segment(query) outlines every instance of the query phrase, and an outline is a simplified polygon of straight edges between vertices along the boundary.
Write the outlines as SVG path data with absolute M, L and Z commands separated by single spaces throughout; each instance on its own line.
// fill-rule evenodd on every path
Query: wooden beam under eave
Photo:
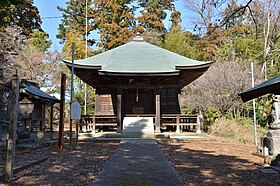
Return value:
M 179 83 L 182 89 L 185 85 L 186 86 L 194 81 L 201 76 L 206 72 L 208 68 L 203 68 L 205 69 L 195 70 L 182 70 L 182 72 L 180 74 L 180 79 Z
M 76 76 L 78 77 L 84 82 L 93 87 L 94 87 L 96 83 L 98 80 L 98 74 L 97 70 L 81 69 L 75 69 L 75 71 L 74 71 Z

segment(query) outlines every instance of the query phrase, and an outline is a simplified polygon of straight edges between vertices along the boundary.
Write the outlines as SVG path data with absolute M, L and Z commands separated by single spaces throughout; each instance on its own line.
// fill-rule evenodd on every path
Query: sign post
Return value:
M 76 147 L 78 144 L 78 122 L 81 118 L 81 105 L 77 102 L 79 101 L 74 100 L 76 101 L 72 101 L 71 104 L 71 120 L 76 120 Z
M 65 102 L 65 98 L 66 82 L 66 74 L 61 74 L 61 87 L 60 104 L 60 111 L 59 128 L 59 132 L 58 149 L 61 151 L 63 151 L 64 147 L 63 137 L 64 135 L 64 116 Z
M 72 57 L 71 72 L 71 88 L 70 103 L 70 109 L 72 112 L 72 105 L 74 90 L 74 85 L 73 87 L 74 81 L 74 56 L 75 58 L 74 53 L 74 44 L 72 41 Z M 72 118 L 71 114 L 72 114 L 70 111 L 70 148 L 72 151 Z

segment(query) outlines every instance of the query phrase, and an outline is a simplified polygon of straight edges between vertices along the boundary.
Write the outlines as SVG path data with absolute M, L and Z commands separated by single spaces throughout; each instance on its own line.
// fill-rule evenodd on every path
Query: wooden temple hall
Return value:
M 74 61 L 74 71 L 77 76 L 89 85 L 96 89 L 96 104 L 95 113 L 90 123 L 95 131 L 95 127 L 102 126 L 116 126 L 119 132 L 128 133 L 159 133 L 163 127 L 173 126 L 178 133 L 186 125 L 193 125 L 195 128 L 197 121 L 197 116 L 182 115 L 180 109 L 181 89 L 202 75 L 210 66 L 213 62 L 204 62 L 191 59 L 185 57 L 145 42 L 140 36 L 136 36 L 131 42 L 86 59 L 78 60 Z M 65 64 L 71 69 L 71 61 L 64 60 Z

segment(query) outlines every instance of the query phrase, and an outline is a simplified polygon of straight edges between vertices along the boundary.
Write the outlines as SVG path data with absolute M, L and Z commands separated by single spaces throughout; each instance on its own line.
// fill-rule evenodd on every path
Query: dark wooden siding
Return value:
M 123 105 L 123 113 L 126 114 L 154 114 L 155 112 L 155 97 L 154 90 L 148 89 L 138 89 L 138 93 L 137 94 L 137 89 L 127 89 L 123 90 Z
M 178 94 L 176 90 L 177 89 L 161 89 L 160 92 L 161 111 L 162 114 L 179 114 L 180 112 L 180 108 L 178 98 Z
M 139 88 L 137 94 L 137 88 L 122 89 L 122 115 L 129 114 L 155 114 L 155 89 Z M 116 110 L 117 105 L 116 96 L 117 98 L 116 90 L 112 89 L 97 89 L 96 92 L 97 97 L 96 98 L 96 110 L 95 115 L 116 115 L 117 109 Z M 160 89 L 161 114 L 180 114 L 180 108 L 178 100 L 178 91 L 175 89 Z

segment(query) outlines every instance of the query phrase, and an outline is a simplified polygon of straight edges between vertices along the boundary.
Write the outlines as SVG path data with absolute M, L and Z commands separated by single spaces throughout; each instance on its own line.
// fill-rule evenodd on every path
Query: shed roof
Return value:
M 20 86 L 22 87 L 21 92 L 22 93 L 30 96 L 31 97 L 36 98 L 34 99 L 39 99 L 43 101 L 50 102 L 58 103 L 60 100 L 55 97 L 48 94 L 47 94 L 41 90 L 33 84 L 27 81 L 23 81 Z
M 268 93 L 279 94 L 280 94 L 280 75 L 277 76 L 266 81 L 256 86 L 241 93 L 239 95 L 244 102 L 258 97 L 264 95 Z
M 208 67 L 213 63 L 209 61 L 205 62 L 199 61 L 188 58 L 175 53 L 145 42 L 132 41 L 128 43 L 113 49 L 91 57 L 86 59 L 78 60 L 74 61 L 75 68 L 90 69 L 97 69 L 100 74 L 112 73 L 123 74 L 151 74 L 172 73 L 176 73 L 183 69 L 196 69 Z M 65 60 L 64 61 L 68 66 L 71 65 L 71 61 Z

